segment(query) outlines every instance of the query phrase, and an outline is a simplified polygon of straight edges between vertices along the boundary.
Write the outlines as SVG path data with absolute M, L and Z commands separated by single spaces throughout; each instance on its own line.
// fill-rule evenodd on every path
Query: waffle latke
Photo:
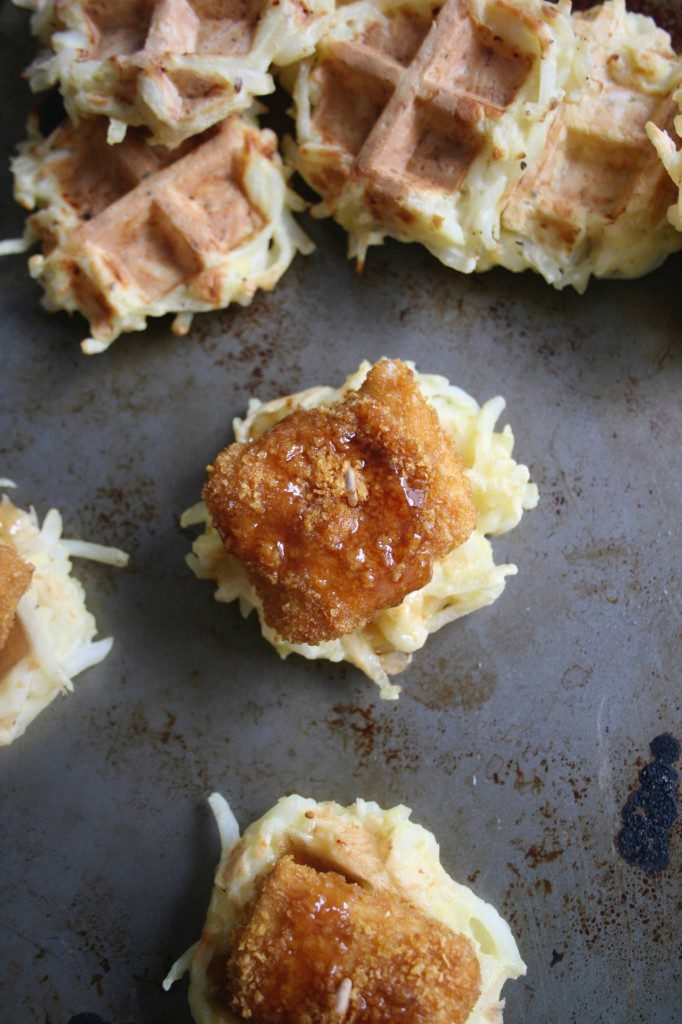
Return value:
M 289 189 L 273 132 L 259 128 L 252 117 L 234 116 L 174 150 L 151 146 L 143 129 L 131 129 L 119 146 L 108 145 L 104 118 L 77 129 L 67 122 L 44 140 L 35 129 L 13 162 L 16 199 L 35 213 L 27 220 L 26 246 L 40 239 L 43 253 L 29 258 L 29 270 L 45 289 L 44 305 L 50 310 L 80 311 L 89 320 L 92 334 L 81 343 L 85 353 L 101 352 L 123 332 L 145 329 L 147 317 L 176 312 L 175 333 L 186 333 L 194 312 L 226 307 L 231 302 L 248 305 L 257 289 L 272 289 L 297 252 L 313 248 L 291 215 L 302 204 Z
M 271 93 L 275 85 L 269 72 L 271 64 L 283 66 L 312 52 L 333 7 L 332 0 L 180 0 L 50 0 L 34 4 L 33 31 L 46 47 L 28 69 L 28 78 L 35 91 L 59 84 L 68 114 L 75 123 L 99 114 L 110 119 L 109 142 L 120 142 L 128 126 L 146 126 L 152 132 L 154 142 L 173 147 L 237 111 L 248 109 L 254 97 Z

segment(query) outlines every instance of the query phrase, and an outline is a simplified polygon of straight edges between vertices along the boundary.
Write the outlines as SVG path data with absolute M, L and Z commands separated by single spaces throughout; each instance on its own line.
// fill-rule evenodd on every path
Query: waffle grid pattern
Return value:
M 639 56 L 641 72 L 627 67 L 628 46 L 634 50 L 641 29 L 618 4 L 603 6 L 588 14 L 574 16 L 574 25 L 595 58 L 591 86 L 578 102 L 562 105 L 554 115 L 543 153 L 506 200 L 502 218 L 502 243 L 499 262 L 515 271 L 530 266 L 541 271 L 551 284 L 571 284 L 583 291 L 592 273 L 602 276 L 634 276 L 645 273 L 681 244 L 679 239 L 666 223 L 666 210 L 675 195 L 645 131 L 649 121 L 671 129 L 676 109 L 669 86 L 681 64 L 674 56 L 664 33 L 654 28 L 645 39 Z M 657 72 L 645 76 L 647 66 Z
M 299 204 L 287 186 L 274 134 L 235 116 L 174 152 L 149 145 L 141 131 L 131 131 L 119 146 L 108 146 L 103 121 L 95 122 L 86 134 L 65 123 L 47 140 L 36 138 L 24 148 L 15 168 L 25 203 L 39 209 L 28 221 L 29 234 L 43 242 L 43 254 L 30 257 L 30 272 L 44 284 L 47 308 L 79 309 L 89 318 L 93 336 L 84 342 L 85 352 L 102 351 L 121 331 L 142 329 L 146 316 L 177 311 L 176 332 L 185 333 L 193 311 L 225 307 L 231 300 L 247 305 L 257 288 L 272 288 L 297 250 L 309 251 L 309 244 L 290 214 Z
M 503 193 L 523 174 L 523 163 L 541 151 L 545 140 L 547 115 L 577 83 L 585 59 L 577 48 L 565 5 L 507 0 L 450 0 L 441 8 L 435 4 L 359 3 L 340 8 L 335 25 L 320 46 L 316 61 L 306 62 L 293 91 L 298 109 L 298 145 L 290 157 L 298 170 L 324 196 L 317 213 L 335 215 L 350 233 L 350 251 L 362 264 L 366 249 L 389 234 L 406 241 L 421 241 L 448 265 L 464 271 L 474 270 L 483 249 L 493 247 Z
M 466 272 L 502 265 L 517 272 L 532 267 L 558 288 L 571 284 L 582 292 L 591 276 L 634 277 L 649 272 L 682 244 L 665 215 L 676 225 L 675 191 L 647 135 L 647 122 L 672 132 L 682 61 L 673 52 L 668 35 L 648 19 L 628 13 L 623 0 L 611 0 L 597 9 L 570 17 L 566 8 L 508 0 L 449 0 L 444 7 L 387 0 L 364 0 L 340 9 L 332 29 L 292 86 L 297 109 L 297 143 L 287 151 L 290 161 L 322 196 L 316 214 L 334 216 L 349 233 L 349 252 L 362 266 L 367 248 L 389 236 L 426 245 L 445 264 Z M 678 172 L 668 144 L 664 156 L 671 178 Z M 664 135 L 649 129 L 661 147 Z
M 269 71 L 271 64 L 284 65 L 310 54 L 324 29 L 334 0 L 142 0 L 51 0 L 36 9 L 32 28 L 46 48 L 27 71 L 34 91 L 60 83 L 69 116 L 75 122 L 98 114 L 110 118 L 109 142 L 121 142 L 128 125 L 149 127 L 156 142 L 172 147 L 210 127 L 232 113 L 248 109 L 255 96 L 272 93 L 275 84 Z

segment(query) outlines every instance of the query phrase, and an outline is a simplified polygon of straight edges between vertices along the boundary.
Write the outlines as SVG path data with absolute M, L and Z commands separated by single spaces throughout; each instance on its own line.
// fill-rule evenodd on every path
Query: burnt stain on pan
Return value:
M 171 796 L 181 797 L 189 793 L 196 797 L 210 790 L 209 769 L 203 743 L 205 733 L 203 727 L 195 727 L 191 737 L 179 723 L 176 713 L 168 708 L 150 706 L 149 701 L 122 699 L 104 708 L 98 708 L 90 713 L 84 743 L 95 746 L 108 770 L 119 772 L 125 770 L 133 785 L 131 802 L 140 813 L 147 813 L 155 805 L 143 783 L 145 779 L 154 781 L 154 785 Z M 143 752 L 152 748 L 156 755 L 151 765 L 144 760 Z M 123 698 L 128 679 L 122 675 L 119 692 Z M 195 675 L 187 684 L 194 687 L 200 685 Z
M 287 333 L 286 346 L 282 346 L 281 325 L 285 318 L 284 310 L 277 310 L 282 296 L 257 294 L 248 310 L 230 307 L 204 319 L 200 316 L 193 321 L 190 342 L 197 344 L 210 359 L 214 367 L 225 370 L 239 377 L 242 395 L 252 397 L 256 392 L 258 397 L 266 401 L 288 391 L 299 391 L 305 378 L 305 369 L 300 355 L 307 342 L 304 336 L 294 331 Z M 225 419 L 225 429 L 230 430 L 229 419 Z
M 153 481 L 148 477 L 140 476 L 134 477 L 131 468 L 122 470 L 121 477 L 127 476 L 134 482 L 132 487 L 118 485 L 111 477 L 106 485 L 98 486 L 78 510 L 83 529 L 90 536 L 106 538 L 106 543 L 135 551 L 142 545 L 142 534 L 155 535 L 160 514 L 158 509 Z
M 639 866 L 650 877 L 668 868 L 670 860 L 669 845 L 672 826 L 677 818 L 678 773 L 672 766 L 680 758 L 680 743 L 669 734 L 661 734 L 651 742 L 650 749 L 653 759 L 639 771 L 639 786 L 631 792 L 621 811 L 622 826 L 615 840 L 616 850 L 627 864 Z
M 501 828 L 510 830 L 507 842 L 511 858 L 499 868 L 506 876 L 506 892 L 500 907 L 514 930 L 522 935 L 535 932 L 541 921 L 545 936 L 554 941 L 547 949 L 547 963 L 558 982 L 573 974 L 582 975 L 585 955 L 595 960 L 605 956 L 618 935 L 625 972 L 649 970 L 676 943 L 674 917 L 667 909 L 673 880 L 629 869 L 610 851 L 609 824 L 602 811 L 612 812 L 610 797 L 590 774 L 588 761 L 550 744 L 542 751 L 531 743 L 519 746 L 518 757 L 505 760 L 497 754 L 490 757 L 484 779 L 496 785 L 512 785 L 519 779 L 543 779 L 542 787 L 531 786 L 523 791 L 525 809 L 514 822 L 502 819 Z M 670 803 L 659 799 L 675 780 L 670 771 L 680 747 L 671 736 L 656 737 L 651 746 L 652 764 L 637 758 L 641 784 L 659 790 L 659 798 L 652 801 L 663 810 L 659 825 L 671 821 Z M 652 1014 L 637 1019 L 653 1019 L 656 1007 L 656 991 L 642 1001 Z M 608 983 L 601 996 L 608 1000 Z M 609 1018 L 591 1018 L 604 1023 Z M 612 990 L 618 984 L 614 975 Z M 579 1014 L 569 1018 L 578 1022 Z

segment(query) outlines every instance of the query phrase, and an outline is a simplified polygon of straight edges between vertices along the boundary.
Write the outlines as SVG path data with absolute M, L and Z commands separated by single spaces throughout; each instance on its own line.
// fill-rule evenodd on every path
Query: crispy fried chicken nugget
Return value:
M 21 598 L 29 588 L 33 574 L 33 567 L 24 562 L 12 546 L 0 544 L 0 652 L 5 647 L 13 627 L 17 607 Z
M 232 1010 L 253 1024 L 392 1024 L 464 1024 L 480 993 L 480 967 L 471 941 L 421 913 L 402 898 L 386 890 L 365 889 L 335 873 L 318 871 L 284 856 L 266 878 L 227 963 L 227 987 Z
M 436 411 L 422 395 L 413 373 L 401 360 L 382 360 L 370 370 L 362 387 L 331 407 L 294 411 L 256 442 L 234 444 L 218 455 L 202 495 L 226 548 L 243 564 L 262 601 L 265 621 L 289 642 L 316 644 L 339 637 L 366 623 L 379 610 L 399 605 L 406 595 L 424 586 L 432 576 L 433 562 L 464 542 L 475 528 L 476 514 L 469 485 L 459 458 L 441 426 Z

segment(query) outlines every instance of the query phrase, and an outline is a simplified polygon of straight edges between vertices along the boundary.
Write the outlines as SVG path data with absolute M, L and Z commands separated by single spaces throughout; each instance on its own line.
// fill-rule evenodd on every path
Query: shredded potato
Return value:
M 493 907 L 450 878 L 440 863 L 438 845 L 433 834 L 409 820 L 412 811 L 401 805 L 385 811 L 375 803 L 359 800 L 347 807 L 331 802 L 321 803 L 296 795 L 283 798 L 239 839 L 238 826 L 226 801 L 217 793 L 209 799 L 219 827 L 222 849 L 212 896 L 201 937 L 174 965 L 163 983 L 166 990 L 187 971 L 190 975 L 189 1002 L 196 1024 L 237 1024 L 238 1018 L 217 1000 L 207 971 L 213 958 L 230 952 L 230 939 L 243 910 L 255 894 L 257 881 L 285 854 L 299 851 L 327 870 L 344 873 L 352 861 L 353 875 L 367 885 L 387 886 L 422 912 L 472 941 L 481 971 L 481 993 L 465 1024 L 501 1024 L 504 1002 L 499 998 L 505 981 L 523 975 L 526 969 L 508 925 Z
M 0 543 L 12 545 L 23 560 L 34 567 L 31 585 L 20 601 L 17 610 L 17 620 L 23 629 L 28 643 L 27 653 L 0 676 L 0 745 L 7 745 L 23 734 L 29 724 L 59 693 L 73 690 L 73 678 L 87 668 L 102 661 L 110 651 L 114 640 L 110 638 L 94 640 L 97 630 L 95 619 L 86 607 L 84 589 L 71 574 L 71 557 L 82 557 L 119 567 L 127 565 L 128 555 L 115 549 L 82 541 L 62 539 L 62 518 L 55 508 L 48 512 L 41 527 L 35 509 L 21 510 L 4 494 L 0 502 Z M 0 480 L 0 486 L 13 486 L 9 480 Z
M 570 177 L 570 162 L 566 154 L 557 172 L 557 182 L 563 182 L 563 190 L 539 174 L 527 199 L 527 209 L 540 211 L 536 225 L 531 214 L 521 230 L 504 208 L 498 248 L 480 265 L 483 271 L 497 262 L 516 273 L 531 268 L 558 290 L 570 285 L 583 294 L 592 276 L 604 278 L 636 278 L 652 271 L 681 246 L 680 237 L 670 228 L 660 201 L 662 183 L 655 160 L 648 161 L 648 144 L 644 131 L 646 112 L 669 104 L 682 68 L 682 61 L 674 53 L 669 35 L 651 18 L 628 11 L 624 0 L 607 0 L 603 4 L 572 16 L 575 30 L 596 57 L 595 76 L 578 104 L 560 107 L 557 124 L 550 131 L 549 153 L 553 142 L 562 152 L 553 132 L 562 124 L 574 136 L 579 151 L 588 156 L 587 169 Z M 612 181 L 599 184 L 600 167 L 608 167 Z M 609 209 L 609 192 L 620 201 L 617 209 Z M 679 166 L 673 159 L 674 147 L 670 142 L 670 167 Z M 639 150 L 643 159 L 628 164 Z M 623 182 L 623 169 L 629 169 L 629 181 Z M 556 206 L 550 197 L 556 187 Z M 595 177 L 589 173 L 591 159 Z M 598 105 L 608 95 L 608 104 Z M 555 216 L 562 229 L 553 225 Z
M 400 201 L 403 225 L 382 223 L 372 211 L 371 184 L 362 173 L 348 174 L 355 165 L 355 156 L 315 127 L 315 112 L 324 98 L 314 73 L 336 44 L 356 40 L 372 24 L 386 25 L 401 11 L 432 18 L 441 5 L 431 0 L 360 0 L 339 6 L 314 55 L 280 76 L 293 97 L 297 140 L 286 142 L 285 156 L 308 183 L 319 191 L 319 181 L 348 178 L 338 195 L 326 195 L 312 211 L 317 217 L 333 216 L 348 232 L 348 255 L 363 265 L 368 247 L 384 243 L 387 236 L 421 243 L 446 265 L 468 274 L 476 269 L 482 254 L 496 247 L 503 194 L 522 175 L 522 161 L 534 161 L 545 145 L 550 110 L 583 88 L 590 68 L 589 54 L 576 38 L 570 21 L 570 5 L 564 2 L 554 5 L 537 0 L 518 0 L 514 3 L 503 3 L 498 0 L 467 0 L 471 17 L 504 39 L 529 61 L 530 70 L 520 87 L 499 118 L 483 118 L 475 129 L 481 147 L 472 160 L 463 182 L 454 190 L 434 187 L 406 173 Z
M 679 190 L 678 200 L 676 204 L 671 205 L 668 210 L 668 220 L 678 231 L 682 231 L 682 143 L 678 148 L 676 143 L 668 133 L 657 128 L 652 122 L 648 122 L 646 126 L 647 133 L 669 175 Z M 675 120 L 675 130 L 678 137 L 682 141 L 682 84 L 673 95 L 673 99 L 679 104 L 680 114 Z M 682 81 L 682 69 L 679 75 Z
M 82 305 L 80 293 L 73 283 L 74 263 L 106 298 L 110 313 L 106 321 L 92 325 L 92 337 L 85 338 L 81 347 L 86 354 L 100 354 L 123 332 L 144 330 L 147 318 L 176 312 L 175 333 L 186 334 L 194 313 L 227 307 L 232 301 L 247 307 L 258 289 L 272 290 L 298 252 L 311 253 L 313 245 L 295 221 L 292 210 L 302 210 L 304 203 L 288 186 L 288 176 L 276 151 L 270 155 L 257 143 L 275 138 L 267 130 L 259 129 L 253 112 L 233 121 L 242 141 L 244 156 L 242 177 L 246 198 L 262 217 L 262 227 L 225 252 L 220 247 L 206 257 L 216 283 L 209 297 L 196 291 L 193 274 L 156 298 L 150 298 L 140 282 L 121 282 L 112 271 L 106 253 L 96 245 L 72 244 L 81 222 L 60 177 L 65 154 L 55 142 L 55 132 L 45 140 L 41 135 L 35 117 L 29 120 L 27 140 L 20 145 L 11 165 L 14 176 L 14 196 L 21 205 L 36 212 L 29 218 L 23 239 L 0 244 L 0 255 L 26 250 L 41 238 L 51 240 L 45 255 L 36 253 L 29 258 L 29 272 L 44 288 L 43 304 L 51 312 L 58 310 L 89 312 Z
M 163 53 L 162 76 L 154 64 L 150 73 L 144 62 L 160 56 L 155 52 L 138 54 L 138 63 L 141 80 L 131 96 L 130 80 L 136 61 L 124 53 L 121 60 L 99 57 L 91 6 L 83 2 L 57 3 L 53 0 L 12 0 L 17 5 L 32 10 L 31 31 L 45 47 L 25 72 L 34 93 L 59 84 L 69 118 L 75 123 L 97 114 L 109 117 L 109 140 L 113 145 L 123 140 L 128 125 L 145 125 L 152 131 L 153 141 L 172 148 L 187 138 L 200 133 L 231 114 L 248 109 L 254 98 L 274 92 L 274 82 L 269 70 L 271 65 L 284 66 L 312 53 L 333 9 L 333 0 L 310 0 L 304 5 L 294 0 L 266 0 L 257 18 L 247 52 L 222 53 L 173 52 Z M 168 97 L 168 82 L 182 82 L 187 77 L 201 83 L 202 91 L 185 99 L 179 112 Z
M 465 543 L 435 563 L 432 579 L 424 588 L 408 595 L 398 607 L 378 612 L 365 626 L 337 639 L 316 646 L 288 643 L 271 630 L 263 619 L 258 597 L 238 560 L 225 551 L 220 536 L 211 523 L 203 502 L 184 513 L 182 526 L 204 525 L 204 531 L 195 540 L 187 563 L 198 578 L 213 580 L 217 585 L 215 599 L 224 603 L 238 600 L 244 616 L 257 609 L 263 634 L 283 658 L 294 652 L 310 659 L 324 658 L 334 662 L 347 661 L 355 665 L 379 686 L 382 698 L 396 699 L 401 689 L 388 678 L 408 666 L 413 652 L 423 647 L 429 635 L 455 619 L 494 602 L 503 591 L 506 577 L 517 573 L 516 565 L 495 565 L 488 535 L 499 535 L 515 528 L 523 513 L 538 503 L 538 488 L 529 481 L 529 470 L 512 459 L 514 439 L 509 425 L 500 432 L 493 429 L 505 406 L 503 398 L 495 398 L 480 407 L 475 400 L 440 376 L 415 373 L 424 396 L 431 401 L 465 465 L 479 518 L 477 528 Z M 359 388 L 371 366 L 365 361 L 340 389 L 318 387 L 264 404 L 252 398 L 245 420 L 234 420 L 235 439 L 242 442 L 260 437 L 295 408 L 308 409 L 342 400 L 347 392 Z

